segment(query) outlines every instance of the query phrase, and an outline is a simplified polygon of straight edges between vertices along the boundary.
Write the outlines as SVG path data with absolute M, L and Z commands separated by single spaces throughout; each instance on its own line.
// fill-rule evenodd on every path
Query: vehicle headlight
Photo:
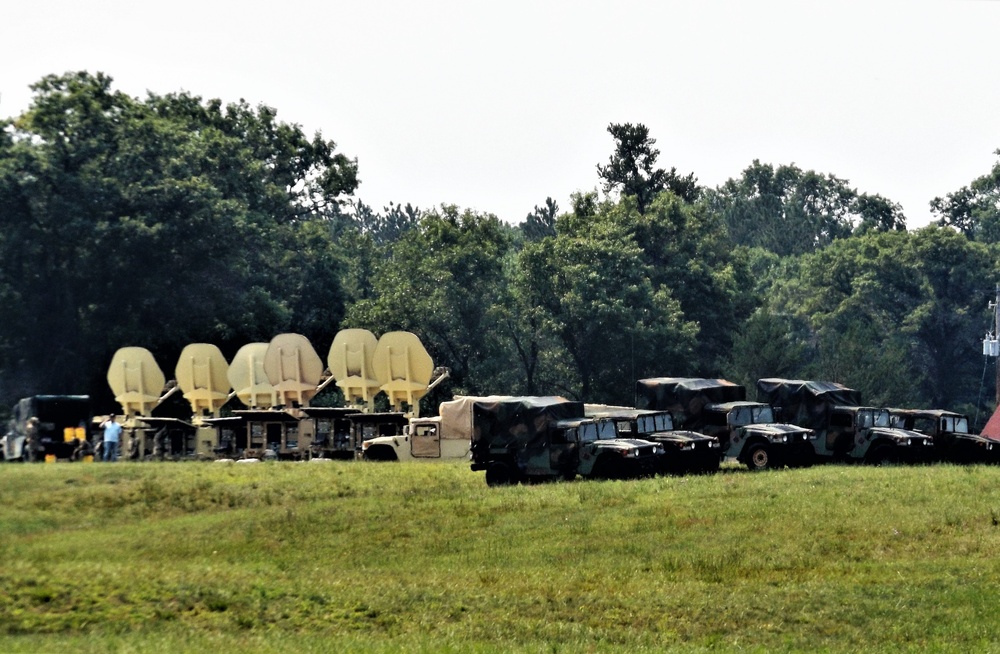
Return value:
M 694 450 L 695 448 L 695 443 L 693 442 L 688 442 L 690 443 L 686 443 L 682 444 L 680 449 L 684 451 Z
M 654 448 L 654 454 L 659 455 L 661 455 L 665 453 L 665 449 L 660 445 L 656 445 Z
M 709 446 L 710 448 L 717 449 L 721 448 L 721 444 L 719 441 L 715 440 L 716 441 L 710 441 Z

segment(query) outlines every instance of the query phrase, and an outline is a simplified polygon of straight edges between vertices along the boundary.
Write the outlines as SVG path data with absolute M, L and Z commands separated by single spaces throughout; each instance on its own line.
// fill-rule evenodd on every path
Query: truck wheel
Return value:
M 486 471 L 485 477 L 487 485 L 491 487 L 504 486 L 510 485 L 514 483 L 514 477 L 513 472 L 509 465 L 503 462 L 494 462 L 489 465 Z
M 771 465 L 771 454 L 768 447 L 762 443 L 755 443 L 749 446 L 746 457 L 746 464 L 751 471 L 758 471 L 768 469 Z
M 872 448 L 868 454 L 866 459 L 869 464 L 878 466 L 887 464 L 893 462 L 893 449 L 890 445 L 880 444 Z

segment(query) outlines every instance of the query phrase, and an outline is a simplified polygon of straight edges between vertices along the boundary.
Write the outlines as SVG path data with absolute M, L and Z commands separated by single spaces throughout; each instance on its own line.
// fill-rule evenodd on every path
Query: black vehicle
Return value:
M 964 415 L 942 410 L 889 409 L 892 426 L 917 432 L 930 436 L 933 441 L 935 456 L 938 460 L 959 463 L 986 463 L 994 460 L 994 442 L 984 437 L 970 433 L 968 417 Z
M 664 451 L 657 471 L 672 474 L 705 473 L 718 471 L 722 459 L 721 446 L 718 438 L 689 430 L 675 429 L 673 416 L 669 411 L 641 410 L 629 407 L 618 407 L 602 405 L 585 405 L 586 414 L 591 417 L 611 418 L 615 422 L 619 438 L 636 438 L 661 445 Z

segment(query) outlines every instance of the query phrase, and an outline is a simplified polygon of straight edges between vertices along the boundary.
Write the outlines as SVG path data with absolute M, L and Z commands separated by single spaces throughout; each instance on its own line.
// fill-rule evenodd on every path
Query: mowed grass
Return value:
M 262 652 L 423 651 L 535 652 L 705 650 L 1000 650 L 1000 467 L 885 467 L 839 466 L 751 474 L 733 468 L 713 476 L 658 478 L 626 482 L 581 481 L 491 489 L 465 464 L 385 464 L 334 462 L 321 464 L 7 464 L 0 467 L 0 651 L 258 651 Z

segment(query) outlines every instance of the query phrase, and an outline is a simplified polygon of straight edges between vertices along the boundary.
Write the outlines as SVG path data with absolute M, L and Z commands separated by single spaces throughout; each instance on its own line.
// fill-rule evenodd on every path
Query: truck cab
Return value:
M 456 436 L 446 429 L 440 416 L 421 418 L 413 418 L 404 426 L 402 435 L 382 436 L 363 441 L 362 446 L 362 458 L 366 460 L 389 461 L 440 460 L 451 459 L 468 459 L 470 450 L 470 441 L 467 435 Z
M 676 474 L 713 472 L 719 469 L 721 458 L 721 446 L 718 438 L 692 431 L 676 429 L 672 413 L 665 410 L 642 410 L 633 408 L 602 405 L 586 405 L 585 410 L 588 416 L 614 419 L 619 438 L 635 438 L 658 444 L 664 449 L 657 472 Z
M 806 465 L 811 462 L 812 441 L 817 437 L 812 430 L 794 425 L 777 423 L 771 406 L 759 402 L 737 401 L 707 405 L 704 409 L 704 433 L 718 437 L 725 456 L 734 458 L 752 470 L 757 470 L 785 465 L 796 466 Z
M 836 406 L 831 410 L 825 437 L 816 442 L 822 449 L 817 448 L 817 453 L 824 456 L 878 464 L 888 462 L 920 462 L 930 460 L 933 450 L 933 441 L 929 436 L 913 431 L 893 427 L 889 409 L 882 408 L 847 406 Z
M 957 463 L 984 463 L 994 460 L 994 442 L 981 436 L 969 433 L 968 416 L 943 410 L 923 410 L 889 409 L 891 421 L 893 427 L 915 431 L 931 437 L 934 447 L 935 459 Z

